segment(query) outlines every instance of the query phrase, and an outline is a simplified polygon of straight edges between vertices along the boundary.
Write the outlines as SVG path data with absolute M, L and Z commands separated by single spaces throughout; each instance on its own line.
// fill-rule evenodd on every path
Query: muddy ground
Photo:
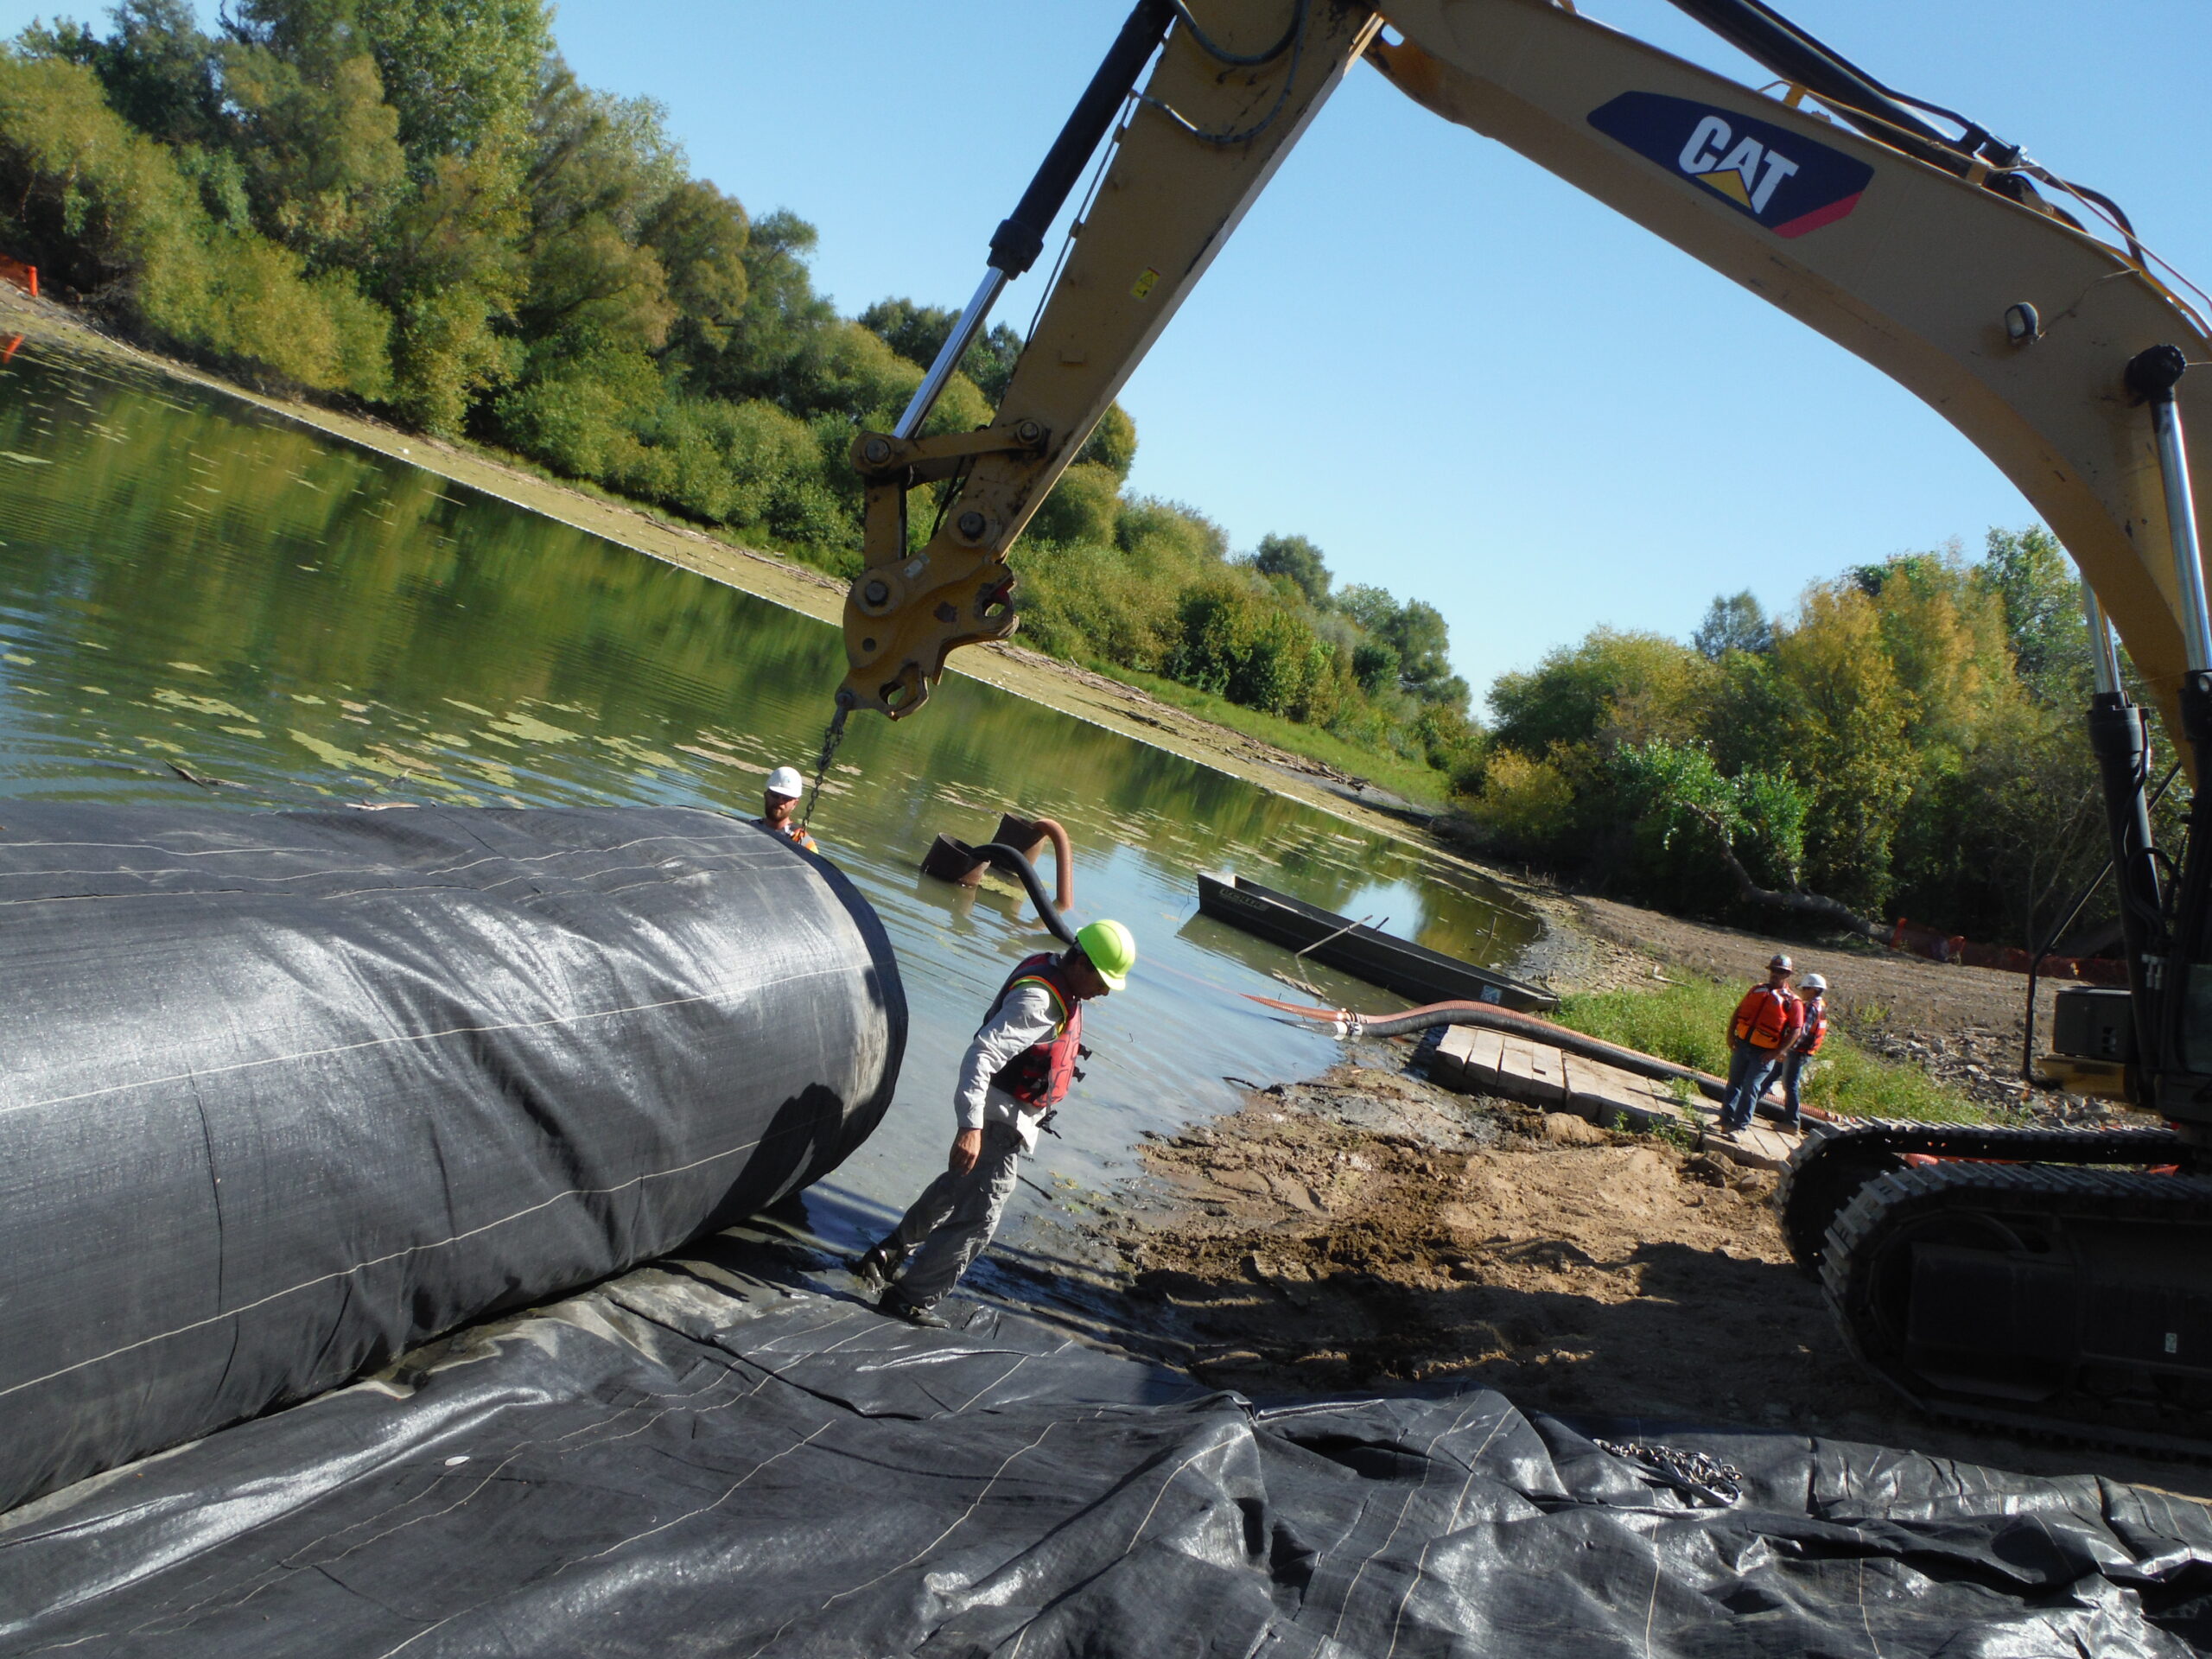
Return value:
M 2212 1468 L 1980 1433 L 1928 1420 L 1866 1375 L 1847 1351 L 1814 1283 L 1791 1263 L 1770 1201 L 1776 1181 L 1647 1137 L 1616 1134 L 1506 1101 L 1452 1095 L 1401 1071 L 1409 1046 L 1374 1041 L 1319 1079 L 1255 1090 L 1239 1112 L 1143 1147 L 1145 1176 L 1100 1211 L 1105 1217 L 1071 1254 L 1090 1256 L 1089 1295 L 1057 1295 L 1096 1336 L 1187 1368 L 1207 1382 L 1269 1398 L 1448 1381 L 1491 1385 L 1526 1408 L 1642 1421 L 1633 1433 L 1661 1435 L 1669 1423 L 1730 1424 L 1879 1444 L 2042 1475 L 2085 1471 L 2212 1500 Z
M 1790 1261 L 1771 1202 L 1776 1181 L 1653 1138 L 1615 1134 L 1505 1100 L 1453 1095 L 1408 1073 L 1412 1040 L 1360 1042 L 1325 1077 L 1251 1090 L 1238 1112 L 1143 1146 L 1143 1174 L 1101 1204 L 1061 1255 L 1090 1264 L 1059 1300 L 1098 1336 L 1170 1360 L 1219 1385 L 1269 1396 L 1465 1380 L 1497 1387 L 1522 1406 L 1571 1414 L 1739 1425 L 1878 1443 L 2038 1474 L 2083 1471 L 2212 1499 L 2212 1468 L 1988 1434 L 1929 1421 L 1865 1374 L 1847 1351 L 1815 1286 Z M 1839 1020 L 1856 1035 L 2006 1104 L 2020 1097 L 1999 1071 L 2017 1064 L 2026 985 L 2018 976 L 1760 938 L 1588 899 L 1538 895 L 1554 928 L 1540 960 L 1560 989 L 1618 988 L 1704 973 L 1742 982 L 1778 947 L 1836 985 Z

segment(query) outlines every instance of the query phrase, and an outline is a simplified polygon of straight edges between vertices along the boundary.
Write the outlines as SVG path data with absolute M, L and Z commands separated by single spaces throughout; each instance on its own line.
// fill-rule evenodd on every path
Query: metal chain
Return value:
M 811 791 L 799 822 L 802 830 L 810 829 L 811 816 L 819 801 L 826 773 L 842 740 L 850 708 L 841 702 L 826 729 L 818 756 Z
M 1740 1499 L 1745 1474 L 1739 1468 L 1700 1452 L 1633 1441 L 1618 1443 L 1594 1438 L 1592 1443 L 1610 1454 L 1642 1465 L 1668 1484 L 1694 1498 L 1717 1507 L 1729 1507 Z

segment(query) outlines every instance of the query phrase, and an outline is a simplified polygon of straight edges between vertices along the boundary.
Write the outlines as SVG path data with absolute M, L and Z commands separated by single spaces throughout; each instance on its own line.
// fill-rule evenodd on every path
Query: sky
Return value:
M 1604 624 L 1687 636 L 1715 594 L 1748 588 L 1772 612 L 1849 565 L 2033 523 L 2032 510 L 1996 469 L 1930 410 L 1877 372 L 1503 147 L 1428 115 L 1360 65 L 1321 113 L 1122 395 L 1141 436 L 1132 488 L 1189 504 L 1221 524 L 1239 551 L 1274 531 L 1308 535 L 1343 582 L 1371 582 L 1438 605 L 1451 625 L 1456 666 L 1477 689 Z M 572 67 L 592 86 L 658 99 L 695 168 L 759 213 L 788 207 L 819 227 L 817 284 L 849 313 L 891 294 L 957 307 L 980 277 L 988 234 L 1015 201 L 1127 11 L 1127 0 L 561 0 L 555 29 Z M 1788 15 L 1889 84 L 1971 115 L 2055 169 L 2118 199 L 2150 247 L 2212 287 L 2212 6 L 2204 0 L 2007 0 L 1999 20 L 1981 0 L 1783 0 Z M 1772 79 L 1662 0 L 1582 0 L 1581 11 L 1757 86 Z M 997 316 L 1026 327 L 1058 235 L 1033 275 L 1009 289 Z M 0 32 L 54 9 L 0 0 Z

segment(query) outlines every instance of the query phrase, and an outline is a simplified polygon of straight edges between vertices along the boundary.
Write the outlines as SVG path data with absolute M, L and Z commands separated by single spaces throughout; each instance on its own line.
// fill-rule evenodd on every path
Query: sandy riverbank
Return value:
M 2212 1498 L 2212 1468 L 1982 1434 L 1928 1420 L 1860 1370 L 1812 1282 L 1792 1262 L 1771 1202 L 1777 1181 L 1650 1137 L 1614 1134 L 1505 1100 L 1452 1094 L 1408 1071 L 1413 1039 L 1352 1043 L 1343 1062 L 1315 1079 L 1251 1082 L 1237 1112 L 1145 1143 L 1137 1174 L 1078 1213 L 1041 1224 L 1062 1275 L 1014 1273 L 1017 1293 L 1106 1340 L 1171 1361 L 1215 1383 L 1272 1397 L 1475 1380 L 1529 1407 L 1577 1415 L 1717 1424 L 1885 1444 L 2034 1473 L 2088 1472 Z M 1918 1064 L 1994 1103 L 2019 1100 L 2003 1072 L 2017 1066 L 2026 984 L 2019 976 L 1884 955 L 1789 945 L 1839 986 L 1838 1021 L 1863 1043 Z M 1539 895 L 1553 922 L 1550 968 L 1562 990 L 1624 988 L 1709 973 L 1746 983 L 1775 941 L 1589 899 Z

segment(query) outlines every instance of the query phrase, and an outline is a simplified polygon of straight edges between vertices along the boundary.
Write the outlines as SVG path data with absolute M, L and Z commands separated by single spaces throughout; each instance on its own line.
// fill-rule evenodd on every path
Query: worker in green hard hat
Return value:
M 989 1242 L 1016 1182 L 1020 1155 L 1034 1149 L 1038 1131 L 1079 1075 L 1084 1002 L 1123 988 L 1137 957 L 1135 939 L 1120 922 L 1100 919 L 1079 930 L 1075 945 L 1057 956 L 1041 952 L 1018 963 L 1000 989 L 962 1061 L 956 1092 L 957 1129 L 945 1169 L 914 1203 L 892 1233 L 849 1263 L 865 1285 L 880 1290 L 880 1311 L 918 1325 L 943 1328 L 947 1323 L 934 1308 Z

